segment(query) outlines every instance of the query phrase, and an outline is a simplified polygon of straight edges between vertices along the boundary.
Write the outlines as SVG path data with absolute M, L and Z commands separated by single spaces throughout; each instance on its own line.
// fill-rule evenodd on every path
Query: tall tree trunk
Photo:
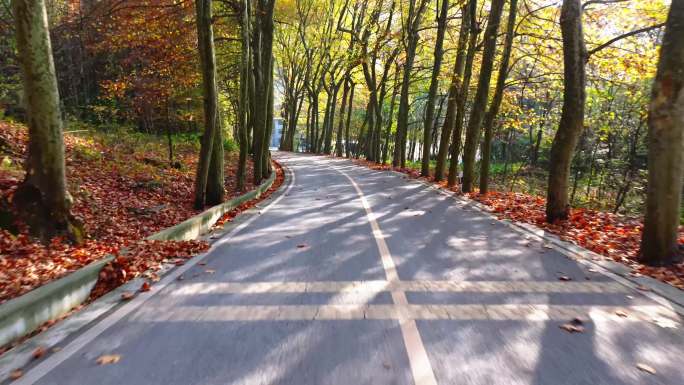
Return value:
M 342 103 L 340 108 L 339 119 L 339 123 L 337 128 L 336 137 L 335 153 L 337 157 L 341 157 L 343 153 L 343 148 L 342 144 L 343 140 L 343 134 L 345 115 L 346 106 L 347 98 L 349 93 L 350 85 L 349 77 L 347 76 L 344 82 L 343 94 L 342 99 Z
M 390 108 L 388 116 L 386 129 L 385 136 L 385 144 L 383 150 L 382 159 L 382 163 L 386 164 L 388 159 L 390 144 L 391 133 L 391 129 L 393 124 L 393 118 L 398 87 L 399 73 L 399 68 L 397 64 L 394 80 L 392 95 L 390 103 Z
M 255 104 L 255 116 L 253 120 L 254 138 L 254 183 L 259 185 L 264 176 L 264 172 L 270 166 L 265 161 L 268 157 L 269 150 L 267 145 L 270 141 L 270 128 L 272 124 L 272 105 L 270 101 L 270 94 L 273 82 L 272 65 L 273 25 L 273 13 L 275 0 L 257 0 L 256 5 L 255 28 L 253 42 L 254 69 L 255 79 L 255 99 L 251 102 Z
M 327 154 L 331 154 L 332 148 L 332 135 L 335 117 L 336 106 L 337 96 L 339 89 L 338 85 L 333 84 L 331 88 L 332 88 L 332 97 L 329 114 L 327 127 L 325 132 L 324 153 Z
M 429 173 L 432 132 L 431 132 L 433 121 L 435 102 L 435 98 L 437 93 L 439 82 L 439 77 L 443 55 L 443 44 L 447 23 L 447 15 L 449 7 L 449 0 L 441 0 L 441 7 L 437 19 L 437 34 L 434 52 L 434 62 L 432 72 L 431 80 L 426 103 L 426 111 L 424 124 L 423 147 L 421 170 L 421 175 L 427 177 Z M 437 0 L 438 5 L 440 0 Z
M 250 0 L 242 0 L 241 31 L 242 46 L 241 47 L 241 65 L 242 65 L 240 77 L 239 122 L 239 160 L 237 174 L 237 187 L 238 191 L 243 191 L 245 186 L 245 178 L 248 152 L 249 148 L 248 129 L 248 112 L 250 89 L 249 90 L 250 54 L 249 34 L 250 20 Z
M 312 96 L 311 119 L 312 142 L 311 145 L 312 146 L 311 153 L 318 153 L 317 141 L 318 143 L 318 118 L 319 112 L 318 106 L 319 98 L 317 92 L 314 92 L 314 95 Z
M 567 219 L 569 213 L 568 190 L 568 184 L 571 162 L 578 141 L 583 129 L 585 101 L 585 71 L 586 51 L 583 38 L 580 0 L 564 0 L 562 5 L 560 21 L 563 40 L 564 72 L 564 87 L 562 112 L 559 127 L 554 138 L 550 153 L 546 213 L 546 220 L 551 223 L 560 219 Z
M 411 74 L 415 57 L 419 36 L 418 30 L 422 19 L 423 14 L 427 6 L 428 0 L 410 0 L 406 34 L 407 41 L 406 50 L 406 57 L 403 70 L 403 75 L 398 114 L 397 129 L 395 144 L 395 155 L 393 161 L 393 166 L 400 166 L 404 168 L 406 164 L 406 143 L 408 126 L 409 104 L 409 90 Z M 416 1 L 420 2 L 416 6 Z
M 214 132 L 214 138 L 206 190 L 206 205 L 215 205 L 223 202 L 225 198 L 224 177 L 224 153 L 222 127 L 220 118 L 220 114 L 217 109 L 217 123 Z
M 266 131 L 263 140 L 262 163 L 262 176 L 266 177 L 270 176 L 272 170 L 271 159 L 271 154 L 269 149 L 270 145 L 270 142 L 274 126 L 274 83 L 271 78 L 269 82 L 267 105 L 266 110 Z M 269 77 L 273 72 L 274 60 L 271 57 L 270 64 Z
M 481 131 L 481 127 L 484 116 L 487 103 L 496 47 L 497 33 L 504 4 L 504 0 L 492 0 L 488 21 L 484 36 L 484 46 L 481 66 L 476 94 L 474 98 L 466 133 L 466 139 L 464 147 L 463 164 L 463 172 L 462 191 L 466 193 L 472 191 L 475 168 L 475 159 L 478 146 L 480 142 Z
M 67 189 L 62 122 L 60 111 L 60 102 L 48 26 L 47 14 L 44 0 L 12 0 L 12 7 L 14 15 L 17 47 L 22 76 L 28 119 L 29 134 L 28 155 L 25 163 L 26 177 L 16 192 L 14 202 L 21 211 L 26 214 L 23 218 L 29 226 L 32 233 L 47 242 L 54 236 L 63 235 L 76 244 L 83 240 L 83 229 L 70 213 L 72 199 Z
M 640 258 L 642 262 L 652 265 L 667 265 L 682 260 L 682 250 L 678 250 L 678 230 L 681 206 L 681 197 L 684 169 L 684 41 L 684 0 L 673 0 L 667 20 L 656 78 L 654 82 L 648 122 L 648 183 L 644 226 Z
M 462 83 L 457 97 L 456 120 L 454 128 L 452 132 L 452 140 L 447 182 L 447 187 L 454 187 L 457 181 L 458 167 L 458 159 L 460 154 L 462 137 L 464 121 L 466 113 L 466 103 L 468 99 L 470 83 L 477 44 L 477 37 L 480 31 L 476 18 L 477 12 L 477 0 L 471 0 L 468 5 L 469 7 L 470 24 L 468 46 L 466 54 Z
M 484 141 L 482 145 L 482 154 L 480 178 L 480 194 L 485 194 L 488 192 L 489 170 L 491 151 L 491 144 L 493 133 L 494 123 L 499 111 L 500 106 L 503 98 L 504 88 L 508 70 L 514 35 L 517 9 L 517 0 L 510 0 L 510 6 L 507 24 L 506 36 L 495 90 L 493 98 L 484 120 Z
M 354 96 L 355 84 L 356 83 L 352 82 L 350 88 L 350 93 L 349 98 L 347 115 L 345 127 L 345 156 L 350 159 L 351 156 L 350 129 L 351 117 L 353 110 L 353 102 Z
M 195 183 L 195 196 L 194 205 L 196 209 L 201 209 L 207 204 L 217 204 L 216 200 L 223 198 L 222 187 L 220 194 L 216 186 L 217 173 L 223 171 L 222 160 L 214 159 L 213 152 L 223 145 L 219 142 L 215 142 L 222 136 L 216 131 L 220 130 L 218 122 L 218 105 L 213 37 L 211 0 L 196 0 L 196 7 L 198 42 L 203 83 L 202 83 L 204 106 L 205 129 L 203 134 Z M 211 199 L 207 195 L 207 191 L 211 188 L 212 194 Z M 220 166 L 212 162 L 221 162 Z
M 470 22 L 472 18 L 469 13 L 470 5 L 466 3 L 462 7 L 462 17 L 457 46 L 457 54 L 450 85 L 448 98 L 446 115 L 442 129 L 437 157 L 434 180 L 439 182 L 443 179 L 451 135 L 456 121 L 456 112 L 458 104 L 458 95 L 460 91 L 463 78 L 467 48 L 468 36 L 470 29 Z

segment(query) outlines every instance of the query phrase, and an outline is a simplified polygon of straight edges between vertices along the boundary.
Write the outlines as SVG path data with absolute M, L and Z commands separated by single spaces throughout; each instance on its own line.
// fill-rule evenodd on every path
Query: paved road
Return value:
M 201 263 L 172 272 L 149 292 L 129 302 L 26 373 L 22 383 L 55 384 L 339 384 L 487 384 L 684 384 L 684 336 L 679 316 L 643 295 L 614 281 L 476 211 L 421 184 L 387 172 L 370 171 L 342 160 L 290 154 L 277 154 L 291 172 L 284 191 L 261 204 L 261 211 L 216 242 Z M 558 327 L 577 317 L 584 319 L 584 332 L 571 334 Z M 121 361 L 101 367 L 94 361 L 103 354 L 120 354 Z M 655 368 L 655 375 L 636 369 L 639 363 Z M 572 281 L 560 281 L 559 276 L 571 277 Z

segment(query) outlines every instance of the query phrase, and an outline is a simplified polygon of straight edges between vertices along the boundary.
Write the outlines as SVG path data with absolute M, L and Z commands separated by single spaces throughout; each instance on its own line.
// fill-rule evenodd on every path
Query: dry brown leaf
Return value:
M 113 364 L 120 362 L 121 356 L 117 354 L 106 354 L 108 355 L 103 355 L 99 357 L 96 361 L 98 365 L 102 365 Z
M 614 313 L 618 316 L 624 318 L 628 317 L 628 315 L 625 311 L 621 310 L 618 310 Z
M 638 369 L 644 372 L 646 372 L 650 374 L 655 374 L 656 372 L 656 370 L 652 367 L 646 364 L 641 363 L 637 363 L 636 366 Z
M 580 325 L 576 325 L 571 323 L 568 323 L 561 325 L 560 328 L 570 333 L 581 333 L 584 331 L 584 327 Z
M 574 318 L 568 323 L 566 323 L 560 326 L 560 328 L 570 333 L 582 333 L 584 330 L 583 321 L 579 318 Z
M 125 301 L 129 300 L 133 298 L 135 294 L 132 292 L 125 292 L 121 294 L 121 299 Z
M 151 287 L 149 282 L 145 281 L 141 286 L 139 290 L 141 291 L 139 292 L 149 292 Z
M 23 371 L 20 369 L 14 369 L 10 374 L 9 378 L 12 380 L 16 380 L 22 377 L 23 375 Z
M 37 348 L 32 352 L 32 359 L 34 359 L 35 360 L 40 358 L 45 355 L 46 351 L 47 350 L 43 347 L 41 346 Z

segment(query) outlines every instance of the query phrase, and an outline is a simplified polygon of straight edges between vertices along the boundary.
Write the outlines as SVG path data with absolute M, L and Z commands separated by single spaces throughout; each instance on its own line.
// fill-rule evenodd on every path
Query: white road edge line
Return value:
M 22 377 L 12 383 L 14 385 L 28 385 L 33 384 L 39 380 L 86 345 L 92 341 L 109 328 L 156 295 L 169 285 L 176 281 L 178 277 L 202 261 L 218 243 L 215 243 L 210 250 L 191 259 L 177 269 L 171 271 L 168 275 L 164 276 L 160 282 L 153 286 L 151 292 L 141 293 L 79 336 L 58 352 L 50 356 L 30 370 Z M 289 169 L 284 167 L 282 168 L 291 176 L 286 190 L 274 200 L 261 209 L 261 214 L 266 212 L 288 194 L 295 182 L 295 173 Z M 259 215 L 254 215 L 233 229 L 221 238 L 231 238 L 259 217 Z
M 418 329 L 415 320 L 403 318 L 399 320 L 401 332 L 407 353 L 415 385 L 438 385 L 424 345 Z M 368 220 L 371 226 L 373 236 L 376 242 L 380 255 L 382 263 L 388 282 L 398 282 L 399 279 L 394 262 L 383 234 L 376 220 L 369 203 L 360 187 L 348 174 L 337 167 L 331 167 L 348 179 L 356 191 L 360 199 Z M 392 291 L 391 295 L 393 302 L 397 305 L 408 305 L 407 297 L 403 291 Z

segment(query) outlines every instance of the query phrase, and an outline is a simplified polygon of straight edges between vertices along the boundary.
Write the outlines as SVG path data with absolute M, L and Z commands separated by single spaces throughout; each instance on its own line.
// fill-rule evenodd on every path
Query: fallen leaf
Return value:
M 210 274 L 214 274 L 216 271 L 212 269 L 207 269 L 206 271 L 205 269 L 205 273 Z
M 560 328 L 570 333 L 581 333 L 584 331 L 583 322 L 580 318 L 573 318 L 569 323 L 561 324 Z
M 96 360 L 97 364 L 101 365 L 114 364 L 119 362 L 121 358 L 121 356 L 117 354 L 109 354 L 107 355 L 103 355 L 101 356 Z
M 644 372 L 646 372 L 650 374 L 655 374 L 656 372 L 656 370 L 652 367 L 648 365 L 641 363 L 637 363 L 636 366 L 638 369 Z
M 23 371 L 20 369 L 14 369 L 10 374 L 9 378 L 12 380 L 16 380 L 22 377 L 23 375 Z
M 151 287 L 149 282 L 145 281 L 141 286 L 139 290 L 141 291 L 139 292 L 146 292 L 150 291 Z
M 121 299 L 125 301 L 132 299 L 134 297 L 134 293 L 132 292 L 125 292 L 121 294 Z
M 641 291 L 645 291 L 647 292 L 652 290 L 648 287 L 643 285 L 639 285 L 635 287 L 637 288 L 636 289 L 640 290 Z
M 573 279 L 568 276 L 563 275 L 558 277 L 558 279 L 561 281 L 570 281 Z
M 204 262 L 199 262 L 198 265 L 203 266 L 204 266 L 208 263 Z
M 581 333 L 584 331 L 584 327 L 580 325 L 575 325 L 568 323 L 561 325 L 560 328 L 570 333 Z
M 621 310 L 618 310 L 614 313 L 618 316 L 624 318 L 628 317 L 628 315 L 625 311 Z
M 295 247 L 299 248 L 303 248 L 307 247 L 307 244 L 306 244 L 302 243 L 304 244 L 299 244 Z
M 36 348 L 32 353 L 32 359 L 34 359 L 35 360 L 40 358 L 45 355 L 46 351 L 46 350 L 43 346 Z
M 61 351 L 63 349 L 60 347 L 54 347 L 50 350 L 54 353 Z

